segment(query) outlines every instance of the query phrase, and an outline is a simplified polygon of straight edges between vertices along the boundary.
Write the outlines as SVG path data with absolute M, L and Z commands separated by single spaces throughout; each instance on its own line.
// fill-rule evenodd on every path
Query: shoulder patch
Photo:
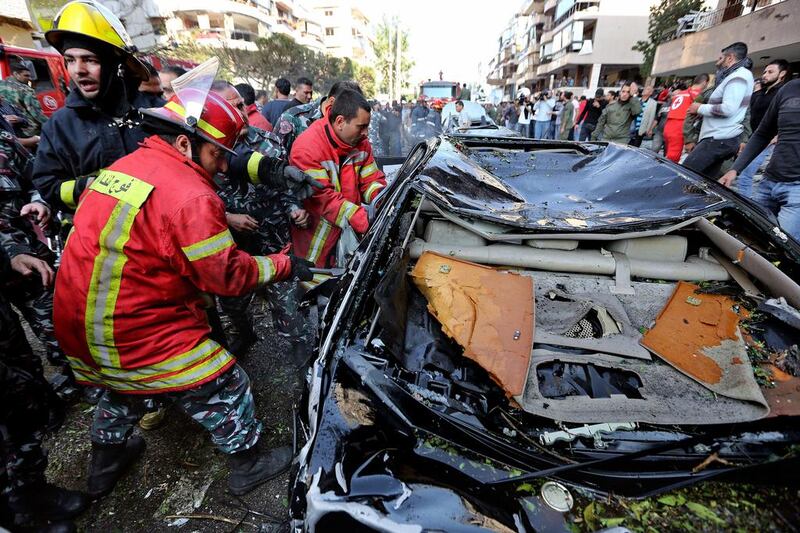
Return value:
M 138 208 L 144 203 L 154 188 L 154 186 L 141 180 L 129 175 L 109 170 L 102 170 L 98 176 L 92 182 L 88 189 L 111 196 L 123 202 Z

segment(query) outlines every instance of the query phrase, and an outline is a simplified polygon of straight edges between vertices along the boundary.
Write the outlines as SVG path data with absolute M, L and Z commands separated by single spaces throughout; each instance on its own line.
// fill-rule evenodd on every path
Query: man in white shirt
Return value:
M 737 154 L 739 147 L 739 138 L 743 130 L 743 124 L 753 90 L 752 61 L 747 57 L 748 49 L 746 43 L 736 42 L 723 49 L 716 64 L 717 68 L 715 87 L 706 104 L 692 103 L 688 109 L 688 113 L 702 116 L 703 120 L 698 142 L 683 162 L 684 166 L 712 178 L 716 179 L 723 162 Z
M 455 104 L 455 108 L 457 112 L 458 120 L 458 129 L 468 129 L 471 125 L 471 121 L 468 113 L 464 109 L 464 105 L 462 100 L 457 100 Z
M 553 117 L 553 113 L 555 106 L 555 99 L 550 97 L 549 91 L 545 91 L 539 95 L 538 99 L 534 105 L 534 119 L 535 123 L 534 138 L 539 139 L 544 139 L 548 138 L 550 124 Z

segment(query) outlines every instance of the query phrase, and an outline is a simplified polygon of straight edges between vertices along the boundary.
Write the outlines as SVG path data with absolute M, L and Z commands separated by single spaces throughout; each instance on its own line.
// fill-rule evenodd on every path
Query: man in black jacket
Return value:
M 770 210 L 777 216 L 779 227 L 787 234 L 800 242 L 800 167 L 796 164 L 800 157 L 800 78 L 787 83 L 778 91 L 758 127 L 730 170 L 719 179 L 720 183 L 729 186 L 740 172 L 759 154 L 765 149 L 773 138 L 777 137 L 772 156 L 753 200 Z
M 577 123 L 581 125 L 579 136 L 579 141 L 586 141 L 590 140 L 592 134 L 597 125 L 599 119 L 607 103 L 602 89 L 598 88 L 595 93 L 595 97 L 587 101 L 583 111 L 577 119 Z
M 777 59 L 766 65 L 761 78 L 755 82 L 755 88 L 750 100 L 750 123 L 752 132 L 757 130 L 773 99 L 785 82 L 789 71 L 789 65 L 787 61 L 782 59 Z M 752 182 L 755 174 L 772 152 L 774 144 L 770 143 L 748 166 L 741 171 L 736 182 L 736 188 L 739 193 L 749 197 L 752 195 Z

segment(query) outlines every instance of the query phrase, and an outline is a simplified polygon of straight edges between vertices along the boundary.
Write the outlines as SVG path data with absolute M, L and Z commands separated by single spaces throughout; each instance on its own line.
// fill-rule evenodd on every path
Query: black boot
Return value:
M 235 495 L 240 496 L 249 492 L 262 483 L 274 478 L 287 470 L 293 460 L 291 447 L 287 446 L 276 448 L 263 453 L 259 450 L 257 445 L 250 449 L 229 455 L 229 465 L 230 471 L 228 483 L 230 492 Z
M 240 358 L 246 355 L 250 348 L 258 339 L 249 320 L 236 320 L 232 321 L 233 331 L 231 333 L 232 339 L 229 343 L 229 351 L 237 357 Z
M 146 446 L 144 439 L 137 435 L 133 435 L 123 444 L 104 444 L 92 443 L 92 454 L 87 483 L 89 496 L 94 500 L 110 493 L 127 468 L 142 454 Z
M 14 490 L 9 498 L 8 505 L 12 512 L 16 514 L 15 521 L 19 524 L 30 523 L 33 519 L 58 521 L 65 520 L 75 517 L 86 509 L 90 502 L 88 497 L 82 492 L 66 489 L 45 483 L 38 483 L 30 486 Z
M 84 401 L 92 405 L 97 405 L 97 404 L 105 392 L 105 389 L 101 387 L 83 387 L 83 397 Z

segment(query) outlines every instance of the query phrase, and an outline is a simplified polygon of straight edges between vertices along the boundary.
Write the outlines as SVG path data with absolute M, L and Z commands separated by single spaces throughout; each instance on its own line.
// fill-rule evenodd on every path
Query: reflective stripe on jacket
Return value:
M 210 331 L 202 292 L 231 296 L 244 294 L 265 283 L 285 279 L 292 270 L 287 255 L 253 257 L 236 248 L 226 223 L 223 203 L 215 193 L 210 176 L 157 136 L 146 139 L 141 148 L 102 171 L 81 196 L 56 283 L 54 313 L 56 336 L 68 356 L 79 383 L 97 384 L 125 393 L 156 393 L 194 388 L 224 372 L 234 361 L 232 355 L 208 337 Z

